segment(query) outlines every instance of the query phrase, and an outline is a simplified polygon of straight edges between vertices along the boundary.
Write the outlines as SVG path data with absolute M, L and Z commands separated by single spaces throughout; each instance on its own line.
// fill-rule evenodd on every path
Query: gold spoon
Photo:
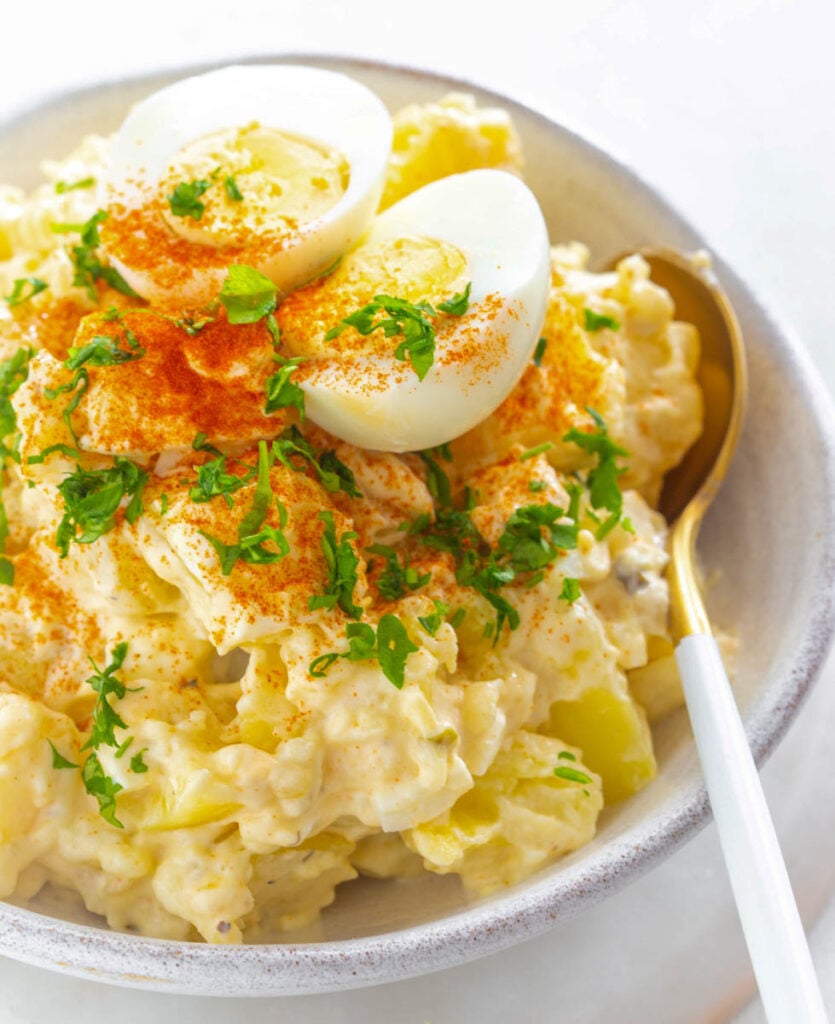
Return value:
M 674 634 L 679 638 L 676 657 L 725 862 L 767 1018 L 773 1024 L 816 1024 L 827 1019 L 811 956 L 768 808 L 736 705 L 703 604 L 696 569 L 695 545 L 701 522 L 728 471 L 740 435 L 747 395 L 747 375 L 743 338 L 735 312 L 705 260 L 662 247 L 640 250 L 650 266 L 652 280 L 670 291 L 678 318 L 696 325 L 703 345 L 697 377 L 704 393 L 706 415 L 703 434 L 677 468 L 666 475 L 659 506 L 671 526 L 669 576 Z

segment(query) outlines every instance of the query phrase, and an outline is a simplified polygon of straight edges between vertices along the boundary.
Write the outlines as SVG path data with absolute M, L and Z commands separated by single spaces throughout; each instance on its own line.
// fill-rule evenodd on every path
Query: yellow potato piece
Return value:
M 151 803 L 142 826 L 151 830 L 168 830 L 199 825 L 221 820 L 242 807 L 241 801 L 234 799 L 236 793 L 230 787 L 212 777 L 206 769 L 199 769 L 187 777 L 173 778 Z
M 478 108 L 472 95 L 452 92 L 435 103 L 407 105 L 393 117 L 394 139 L 380 210 L 386 208 L 417 189 L 448 175 L 484 168 L 495 168 L 517 173 L 521 171 L 522 160 L 519 139 L 509 116 L 505 111 L 493 108 Z
M 628 695 L 601 688 L 589 688 L 578 700 L 556 702 L 552 705 L 548 732 L 583 750 L 583 762 L 602 777 L 604 797 L 607 803 L 624 799 L 642 788 L 655 777 L 657 768 L 652 748 L 651 737 L 644 712 Z

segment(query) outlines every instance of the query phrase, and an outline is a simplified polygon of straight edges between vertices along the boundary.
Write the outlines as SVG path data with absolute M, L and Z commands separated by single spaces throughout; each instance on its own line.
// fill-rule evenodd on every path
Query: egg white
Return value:
M 176 82 L 143 100 L 130 112 L 115 138 L 106 191 L 106 201 L 139 206 L 159 183 L 176 157 L 186 146 L 213 133 L 255 123 L 326 146 L 346 157 L 350 177 L 345 193 L 327 213 L 302 226 L 274 252 L 259 254 L 259 237 L 254 235 L 251 258 L 239 255 L 236 261 L 247 263 L 269 276 L 281 291 L 287 292 L 324 270 L 361 239 L 379 203 L 392 140 L 391 116 L 377 96 L 358 82 L 336 72 L 296 65 L 252 65 L 228 67 Z M 124 253 L 110 247 L 110 259 L 132 287 L 145 299 L 198 304 L 217 293 L 225 274 L 225 267 L 202 267 L 197 274 L 184 267 L 176 286 L 161 285 L 154 267 L 132 264 L 129 246 Z
M 316 361 L 302 380 L 308 418 L 334 435 L 365 449 L 399 452 L 430 448 L 454 439 L 490 415 L 516 384 L 534 351 L 545 316 L 550 282 L 549 241 L 541 209 L 529 188 L 519 178 L 502 171 L 478 170 L 441 179 L 409 195 L 377 218 L 364 245 L 372 247 L 389 239 L 418 235 L 448 242 L 462 251 L 467 258 L 467 277 L 471 281 L 470 312 L 460 319 L 461 333 L 438 332 L 434 364 L 421 382 L 411 368 L 393 357 L 399 338 L 392 336 L 390 353 L 374 345 L 339 358 Z M 462 354 L 472 350 L 474 334 L 486 347 L 503 338 L 504 358 L 486 371 L 484 352 L 470 360 L 445 358 L 460 342 Z M 489 299 L 485 313 L 479 313 L 479 304 Z M 387 381 L 369 388 L 368 380 Z M 496 295 L 503 301 L 497 311 Z

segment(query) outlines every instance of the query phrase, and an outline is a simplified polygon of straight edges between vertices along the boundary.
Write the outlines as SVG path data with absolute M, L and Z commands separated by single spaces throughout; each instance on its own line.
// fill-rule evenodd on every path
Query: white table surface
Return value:
M 835 391 L 835 206 L 833 182 L 835 163 L 835 61 L 832 55 L 835 8 L 826 0 L 708 0 L 701 3 L 528 0 L 463 4 L 453 0 L 278 2 L 268 0 L 117 3 L 119 2 L 4 3 L 1 14 L 0 117 L 33 99 L 89 82 L 192 61 L 274 52 L 324 52 L 381 58 L 461 75 L 522 99 L 606 145 L 661 188 L 803 339 L 828 383 Z M 343 994 L 254 1001 L 216 1000 L 120 990 L 0 959 L 0 1024 L 88 1024 L 93 1021 L 211 1024 L 222 1021 L 369 1022 L 450 1024 L 553 1021 L 582 1024 L 671 1024 L 730 1020 L 747 1001 L 752 985 L 712 826 L 658 869 L 619 895 L 540 938 L 476 963 L 413 981 Z M 813 925 L 812 944 L 828 1006 L 835 1016 L 835 791 L 831 738 L 835 724 L 835 663 L 831 660 L 817 688 L 763 774 L 800 902 Z M 764 1019 L 754 1004 L 736 1019 L 747 1024 Z

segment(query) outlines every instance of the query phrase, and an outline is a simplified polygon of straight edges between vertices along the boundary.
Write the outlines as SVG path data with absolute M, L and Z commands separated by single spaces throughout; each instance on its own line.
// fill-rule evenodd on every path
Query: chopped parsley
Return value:
M 276 347 L 279 340 L 279 330 L 274 314 L 277 304 L 277 289 L 272 280 L 259 271 L 249 266 L 233 264 L 229 268 L 218 299 L 224 307 L 230 324 L 249 324 L 264 320 Z M 281 408 L 296 407 L 304 421 L 304 392 L 289 377 L 303 360 L 299 357 L 287 359 L 276 353 L 273 358 L 281 365 L 279 371 L 267 379 L 265 412 L 269 414 Z
M 418 651 L 418 647 L 410 641 L 405 626 L 395 615 L 387 614 L 380 619 L 377 632 L 377 655 L 380 667 L 386 677 L 396 688 L 401 689 L 405 680 L 405 666 L 409 654 Z
M 566 781 L 574 782 L 582 784 L 590 784 L 592 781 L 591 777 L 578 769 L 565 765 L 555 767 L 553 771 L 555 776 Z
M 70 381 L 64 383 L 56 388 L 45 388 L 45 394 L 48 399 L 53 400 L 62 394 L 69 393 L 72 397 L 62 413 L 62 417 L 73 440 L 77 444 L 77 437 L 72 422 L 72 415 L 80 403 L 89 385 L 89 374 L 85 367 L 80 367 L 76 371 Z M 78 456 L 77 452 L 73 450 L 74 457 Z M 41 453 L 42 457 L 46 453 Z
M 182 329 L 191 337 L 195 336 L 208 325 L 215 322 L 217 318 L 216 314 L 219 306 L 219 301 L 213 301 L 203 308 L 203 313 L 185 313 L 182 317 L 173 318 L 174 325 Z
M 130 762 L 130 767 L 131 771 L 137 774 L 148 772 L 148 765 L 144 762 L 143 755 L 147 752 L 147 747 L 132 756 Z
M 518 507 L 508 520 L 496 547 L 508 560 L 516 573 L 542 570 L 553 562 L 562 550 L 573 550 L 577 545 L 578 527 L 576 521 L 567 523 L 563 521 L 566 517 L 566 511 L 550 503 Z
M 560 597 L 572 605 L 581 595 L 581 591 L 579 582 L 576 578 L 564 577 Z
M 90 544 L 115 527 L 115 514 L 126 497 L 131 498 L 125 508 L 125 519 L 133 524 L 143 512 L 142 496 L 149 474 L 127 459 L 116 455 L 113 467 L 99 470 L 86 470 L 79 466 L 58 485 L 58 490 L 64 500 L 64 513 L 56 533 L 56 544 L 62 558 L 67 557 L 71 543 Z
M 449 619 L 450 624 L 456 629 L 461 625 L 465 618 L 467 613 L 466 608 L 458 608 Z
M 377 578 L 376 587 L 384 598 L 393 601 L 403 597 L 407 590 L 416 591 L 430 582 L 432 573 L 421 573 L 409 563 L 408 553 L 404 552 L 402 564 L 396 549 L 382 544 L 373 544 L 366 549 L 369 553 L 382 557 L 384 561 L 384 568 Z M 373 563 L 369 563 L 369 570 Z
M 558 760 L 567 760 L 572 762 L 576 762 L 576 756 L 572 753 L 566 750 L 562 750 L 558 755 Z
M 220 301 L 226 311 L 229 324 L 248 324 L 255 323 L 273 314 L 277 304 L 277 289 L 272 280 L 259 271 L 246 265 L 233 264 L 229 267 L 219 295 Z
M 427 616 L 419 616 L 418 621 L 423 628 L 430 636 L 434 637 L 440 628 L 449 610 L 449 606 L 444 602 L 437 600 L 433 600 L 434 611 Z
M 546 441 L 525 451 L 519 455 L 519 461 L 521 462 L 529 460 L 552 449 L 554 444 L 550 441 Z
M 469 307 L 469 301 L 472 282 L 468 282 L 463 292 L 455 293 L 451 299 L 443 301 L 438 304 L 438 309 L 442 312 L 448 315 L 461 316 L 466 313 Z
M 81 347 L 71 347 L 64 365 L 67 369 L 77 370 L 86 365 L 97 367 L 109 367 L 142 358 L 145 353 L 131 329 L 124 329 L 124 337 L 129 347 L 127 350 L 120 347 L 119 340 L 109 335 L 95 335 L 88 343 Z M 62 393 L 60 389 L 56 389 L 54 394 Z
M 287 511 L 283 504 L 273 494 L 270 481 L 270 470 L 271 462 L 266 443 L 262 440 L 259 444 L 259 454 L 256 485 L 254 490 L 252 507 L 239 523 L 237 543 L 229 545 L 203 531 L 199 531 L 214 548 L 220 560 L 222 575 L 229 575 L 239 560 L 251 565 L 273 564 L 287 555 L 290 549 L 283 530 L 287 522 Z M 264 524 L 274 502 L 278 512 L 279 524 L 277 528 Z M 274 545 L 273 551 L 264 546 L 268 541 Z
M 190 488 L 190 499 L 196 503 L 206 503 L 219 496 L 223 497 L 228 507 L 232 507 L 234 503 L 232 496 L 235 492 L 246 485 L 256 475 L 256 470 L 249 466 L 243 476 L 227 473 L 227 457 L 221 453 L 218 457 L 197 467 L 197 483 Z
M 200 221 L 205 211 L 205 205 L 200 199 L 218 179 L 220 171 L 219 167 L 206 179 L 196 179 L 189 182 L 180 182 L 167 198 L 172 215 L 179 217 L 188 217 L 196 221 Z M 240 202 L 244 198 L 236 181 L 232 174 L 227 174 L 223 181 L 224 191 L 228 199 L 233 202 Z
M 71 183 L 63 181 L 59 181 L 55 183 L 55 190 L 56 194 L 64 194 L 71 191 L 79 190 L 83 190 L 91 188 L 95 185 L 96 181 L 95 177 L 89 176 Z
M 492 554 L 485 560 L 479 561 L 471 552 L 467 552 L 463 562 L 456 571 L 456 578 L 459 584 L 470 587 L 483 597 L 497 613 L 496 622 L 490 624 L 491 630 L 488 635 L 493 635 L 496 643 L 505 623 L 512 631 L 518 628 L 520 621 L 518 612 L 499 592 L 500 588 L 514 581 L 516 572 L 509 566 L 499 564 Z
M 287 359 L 276 354 L 273 358 L 280 364 L 280 370 L 266 380 L 266 395 L 267 399 L 264 410 L 266 414 L 270 414 L 281 408 L 296 407 L 303 423 L 305 419 L 305 398 L 301 387 L 291 380 L 291 375 L 304 360 L 303 356 Z
M 587 332 L 597 332 L 603 329 L 619 330 L 620 324 L 616 319 L 609 316 L 596 313 L 588 308 L 584 308 L 584 326 Z
M 282 464 L 297 472 L 302 472 L 308 464 L 315 472 L 322 486 L 330 493 L 344 492 L 350 496 L 358 498 L 362 497 L 350 468 L 338 458 L 333 450 L 327 450 L 318 454 L 296 426 L 292 425 L 287 429 L 273 442 L 272 449 L 275 456 Z
M 95 674 L 86 680 L 98 696 L 93 713 L 91 735 L 81 749 L 86 750 L 106 745 L 118 748 L 120 744 L 115 737 L 115 728 L 126 729 L 126 725 L 109 700 L 111 696 L 121 700 L 127 692 L 127 686 L 114 675 L 120 670 L 127 655 L 128 643 L 120 642 L 111 651 L 111 663 L 101 670 L 92 658 L 89 659 Z
M 548 342 L 546 337 L 540 337 L 535 348 L 533 356 L 533 362 L 536 367 L 541 367 L 542 360 L 546 351 Z
M 8 460 L 20 462 L 19 446 L 20 436 L 17 430 L 16 412 L 10 398 L 28 377 L 29 363 L 34 353 L 32 349 L 20 347 L 14 355 L 0 363 L 0 475 L 4 469 Z M 0 476 L 0 585 L 14 585 L 14 565 L 4 554 L 6 541 L 9 535 L 8 519 L 2 497 L 2 476 Z
M 232 174 L 228 174 L 224 180 L 224 186 L 225 192 L 229 200 L 235 202 L 241 202 L 244 198 L 236 181 Z
M 530 480 L 528 484 L 528 490 L 533 493 L 539 493 L 544 491 L 547 487 L 546 481 L 540 480 Z
M 442 507 L 447 508 L 452 506 L 452 496 L 450 480 L 448 476 L 437 460 L 436 455 L 448 462 L 452 462 L 452 455 L 448 443 L 432 449 L 421 451 L 417 453 L 426 467 L 426 481 L 428 490 L 436 503 Z
M 129 690 L 126 684 L 115 675 L 123 665 L 128 649 L 127 643 L 121 641 L 111 651 L 111 663 L 101 670 L 92 658 L 89 659 L 95 674 L 86 680 L 96 693 L 97 697 L 92 716 L 91 734 L 81 750 L 92 750 L 82 768 L 82 780 L 88 793 L 96 798 L 101 816 L 112 825 L 119 828 L 125 827 L 116 816 L 116 795 L 124 788 L 106 774 L 97 755 L 98 747 L 107 746 L 123 751 L 131 742 L 120 743 L 116 736 L 116 729 L 124 730 L 128 727 L 111 703 L 111 699 L 121 700 Z
M 48 283 L 36 277 L 27 277 L 14 279 L 12 291 L 8 296 L 4 296 L 4 299 L 10 308 L 14 308 L 27 302 L 48 288 Z
M 74 441 L 78 443 L 72 421 L 72 417 L 91 382 L 86 367 L 114 367 L 134 359 L 139 359 L 145 354 L 135 335 L 129 328 L 125 328 L 123 334 L 128 349 L 119 348 L 119 340 L 107 334 L 97 334 L 87 344 L 77 348 L 71 348 L 64 365 L 69 370 L 75 371 L 73 379 L 55 388 L 46 388 L 45 395 L 51 400 L 62 394 L 69 394 L 73 396 L 62 416 Z M 118 311 L 114 309 L 107 318 L 112 321 L 120 319 Z
M 199 199 L 211 186 L 212 182 L 205 179 L 199 179 L 188 182 L 183 182 L 177 185 L 174 190 L 167 198 L 172 215 L 179 217 L 189 217 L 196 221 L 200 221 L 205 211 L 205 204 Z
M 92 301 L 98 301 L 98 295 L 95 285 L 98 280 L 126 296 L 138 298 L 137 294 L 114 267 L 101 263 L 96 250 L 101 243 L 98 227 L 110 216 L 105 210 L 99 210 L 84 224 L 52 224 L 52 230 L 57 233 L 79 233 L 81 237 L 80 244 L 71 247 L 70 258 L 74 268 L 73 285 L 84 288 Z
M 340 653 L 333 652 L 319 656 L 309 665 L 309 673 L 316 678 L 322 678 L 337 660 L 344 659 L 351 661 L 377 660 L 384 675 L 398 690 L 403 687 L 405 680 L 405 669 L 408 655 L 417 651 L 418 647 L 409 640 L 406 628 L 398 617 L 392 614 L 386 614 L 381 617 L 376 630 L 370 624 L 358 622 L 347 623 L 346 634 L 349 645 L 348 652 Z
M 435 348 L 435 331 L 434 320 L 440 314 L 431 304 L 424 302 L 415 304 L 403 299 L 380 294 L 375 296 L 373 301 L 342 320 L 325 334 L 325 340 L 333 340 L 347 328 L 352 327 L 361 335 L 366 336 L 379 329 L 383 330 L 385 337 L 403 336 L 395 351 L 395 358 L 401 361 L 409 360 L 420 381 L 424 379 L 434 362 Z M 461 316 L 468 310 L 471 282 L 463 292 L 455 294 L 450 300 L 439 303 L 438 309 L 447 315 Z M 385 317 L 377 319 L 378 313 L 386 313 Z
M 80 766 L 70 761 L 59 752 L 52 741 L 47 739 L 52 752 L 52 768 L 57 770 L 68 769 L 76 769 Z
M 99 805 L 99 813 L 110 824 L 119 828 L 124 828 L 123 824 L 116 816 L 116 796 L 124 787 L 106 774 L 96 753 L 91 753 L 82 767 L 82 781 L 88 793 L 95 797 Z
M 573 428 L 563 436 L 563 441 L 570 442 L 597 458 L 597 463 L 586 475 L 586 484 L 593 509 L 606 509 L 611 515 L 600 524 L 596 532 L 597 540 L 603 539 L 621 520 L 623 507 L 623 497 L 617 478 L 626 470 L 617 464 L 618 457 L 625 457 L 629 454 L 611 439 L 603 418 L 594 409 L 586 407 L 595 424 L 595 430 L 586 432 Z
M 354 589 L 358 581 L 357 569 L 359 560 L 350 542 L 358 537 L 356 531 L 347 531 L 337 537 L 333 512 L 325 510 L 319 512 L 318 518 L 324 523 L 321 545 L 328 572 L 325 594 L 312 595 L 307 602 L 310 611 L 321 608 L 332 609 L 336 606 L 352 618 L 359 619 L 362 615 L 362 608 L 354 603 L 353 596 Z
M 407 527 L 407 533 L 423 545 L 450 553 L 456 561 L 456 582 L 479 593 L 496 612 L 496 621 L 490 625 L 490 634 L 496 643 L 505 625 L 512 631 L 519 627 L 519 613 L 501 592 L 504 587 L 521 581 L 530 588 L 544 580 L 544 570 L 565 551 L 576 548 L 578 531 L 577 515 L 579 506 L 574 502 L 567 511 L 550 503 L 518 507 L 509 518 L 495 548 L 491 549 L 474 524 L 467 510 L 440 507 L 436 509 L 434 521 L 427 515 L 421 515 Z

